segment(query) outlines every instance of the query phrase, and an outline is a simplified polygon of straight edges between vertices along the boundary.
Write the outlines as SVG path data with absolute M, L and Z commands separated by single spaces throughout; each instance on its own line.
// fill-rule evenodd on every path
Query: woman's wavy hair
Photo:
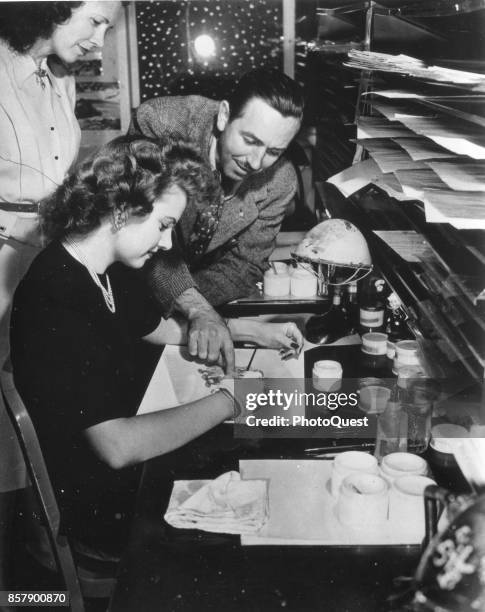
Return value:
M 2 2 L 0 14 L 0 38 L 7 42 L 13 50 L 21 54 L 27 53 L 37 40 L 42 38 L 49 39 L 57 26 L 62 24 L 69 20 L 74 10 L 81 6 L 84 2 L 71 1 L 63 2 L 35 1 L 37 2 Z
M 167 140 L 161 141 L 138 136 L 122 136 L 103 146 L 79 166 L 63 183 L 52 196 L 41 202 L 40 215 L 43 232 L 48 239 L 61 239 L 71 233 L 86 234 L 99 226 L 102 220 L 119 210 L 126 211 L 129 215 L 142 216 L 149 214 L 153 209 L 153 202 L 174 184 L 186 193 L 188 202 L 208 202 L 220 197 L 220 186 L 208 164 L 191 144 L 178 140 Z

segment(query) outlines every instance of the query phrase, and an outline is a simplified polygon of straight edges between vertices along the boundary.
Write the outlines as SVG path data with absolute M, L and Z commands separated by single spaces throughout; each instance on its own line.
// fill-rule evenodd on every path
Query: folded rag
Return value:
M 213 480 L 175 481 L 167 511 L 164 517 L 167 523 L 177 528 L 198 529 L 206 531 L 223 533 L 244 534 L 254 533 L 262 527 L 268 517 L 268 501 L 267 480 L 241 480 L 239 472 L 232 471 L 224 474 Z

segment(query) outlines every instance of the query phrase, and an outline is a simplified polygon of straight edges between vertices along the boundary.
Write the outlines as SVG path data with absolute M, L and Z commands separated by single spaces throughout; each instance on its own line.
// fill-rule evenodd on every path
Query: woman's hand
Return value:
M 297 356 L 300 352 L 303 345 L 303 338 L 302 334 L 294 322 L 279 323 L 274 323 L 257 321 L 250 319 L 231 319 L 228 325 L 234 340 L 250 342 L 262 347 L 277 349 L 280 351 L 282 358 L 286 359 L 292 356 Z
M 267 323 L 261 323 L 261 339 L 259 343 L 268 348 L 279 349 L 282 358 L 286 359 L 292 356 L 298 356 L 302 348 L 304 339 L 302 334 L 294 322 L 281 323 Z

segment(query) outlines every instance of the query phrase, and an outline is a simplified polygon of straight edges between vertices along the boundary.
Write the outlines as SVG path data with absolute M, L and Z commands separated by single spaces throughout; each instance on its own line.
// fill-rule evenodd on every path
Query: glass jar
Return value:
M 407 445 L 408 451 L 417 454 L 423 453 L 427 448 L 429 443 L 431 432 L 431 421 L 433 406 L 432 402 L 425 402 L 421 403 L 413 403 L 403 404 L 403 408 L 408 416 L 408 429 L 407 433 L 408 439 Z

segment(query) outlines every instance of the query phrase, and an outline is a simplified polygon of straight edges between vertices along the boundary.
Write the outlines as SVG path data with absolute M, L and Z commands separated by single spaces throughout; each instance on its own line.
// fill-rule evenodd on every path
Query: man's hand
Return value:
M 213 308 L 195 288 L 190 288 L 180 295 L 176 302 L 177 309 L 185 315 L 188 321 L 188 349 L 190 354 L 210 363 L 214 363 L 222 360 L 226 373 L 232 373 L 235 368 L 235 358 L 232 337 L 224 321 Z

